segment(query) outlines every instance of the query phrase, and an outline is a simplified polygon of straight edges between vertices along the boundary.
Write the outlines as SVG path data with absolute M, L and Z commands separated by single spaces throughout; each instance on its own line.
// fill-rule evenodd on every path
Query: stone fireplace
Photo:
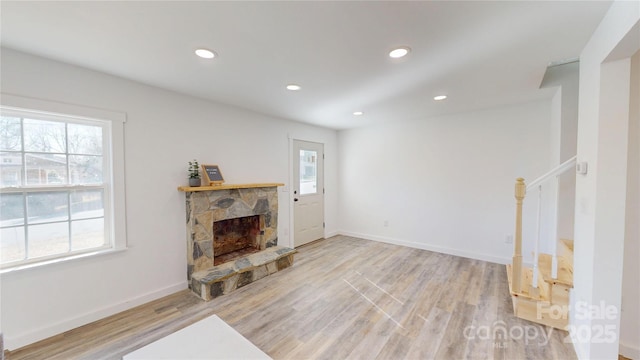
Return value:
M 185 192 L 186 197 L 187 247 L 187 276 L 190 288 L 203 299 L 208 300 L 292 265 L 294 250 L 277 245 L 278 201 L 277 187 L 284 184 L 248 184 L 244 185 L 226 185 L 199 187 L 180 187 L 179 190 Z

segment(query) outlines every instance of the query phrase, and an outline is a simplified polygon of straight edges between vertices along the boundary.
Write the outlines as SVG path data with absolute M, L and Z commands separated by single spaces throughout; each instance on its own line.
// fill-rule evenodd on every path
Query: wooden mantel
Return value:
M 178 187 L 178 190 L 184 192 L 214 191 L 218 190 L 239 189 L 254 188 L 271 187 L 275 187 L 284 186 L 284 183 L 252 183 L 250 184 L 225 184 L 214 186 L 202 186 L 198 187 L 182 186 Z

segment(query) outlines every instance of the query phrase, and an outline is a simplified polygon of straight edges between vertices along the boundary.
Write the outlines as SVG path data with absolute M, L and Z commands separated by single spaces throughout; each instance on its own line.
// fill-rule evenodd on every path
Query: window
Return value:
M 317 194 L 317 152 L 310 150 L 304 150 L 300 149 L 300 195 Z
M 112 121 L 18 109 L 2 106 L 0 118 L 0 231 L 0 265 L 3 269 L 118 248 L 120 243 L 114 239 L 114 170 L 112 166 Z

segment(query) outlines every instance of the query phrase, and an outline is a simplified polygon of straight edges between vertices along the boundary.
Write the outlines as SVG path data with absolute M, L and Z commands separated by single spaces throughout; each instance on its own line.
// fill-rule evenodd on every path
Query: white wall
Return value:
M 562 87 L 558 87 L 554 95 L 551 100 L 551 139 L 550 160 L 551 164 L 559 164 L 562 132 L 562 109 L 563 91 Z M 547 68 L 547 73 L 550 71 Z
M 591 306 L 610 306 L 620 309 L 625 218 L 629 114 L 630 62 L 629 57 L 637 50 L 640 43 L 638 35 L 640 20 L 640 2 L 615 1 L 581 53 L 578 137 L 578 161 L 586 161 L 589 165 L 589 174 L 578 176 L 576 182 L 574 289 L 571 299 L 574 311 L 578 302 Z M 574 343 L 579 357 L 586 359 L 605 359 L 617 358 L 619 338 L 611 339 L 601 338 L 584 338 Z M 577 317 L 575 312 L 571 319 L 573 327 L 581 334 L 597 334 L 612 328 L 619 335 L 621 318 L 597 315 Z
M 640 359 L 640 261 L 640 220 L 640 170 L 640 52 L 636 52 L 632 59 L 629 136 L 626 220 L 624 250 L 621 326 L 620 331 L 620 354 L 633 359 Z
M 557 92 L 552 100 L 552 138 L 551 161 L 552 166 L 559 165 L 577 154 L 577 145 L 578 103 L 579 63 L 574 62 L 548 68 L 542 81 L 541 88 L 550 87 L 558 87 Z M 557 233 L 559 238 L 566 239 L 574 239 L 573 230 L 574 226 L 575 182 L 575 172 L 570 171 L 561 175 L 557 185 L 553 182 L 549 182 L 551 198 L 555 204 L 555 192 L 558 192 L 557 221 Z M 551 244 L 556 244 L 554 235 Z
M 550 148 L 550 101 L 545 101 L 428 119 L 421 121 L 395 123 L 339 132 L 339 166 L 340 220 L 339 227 L 342 233 L 361 237 L 502 263 L 510 262 L 514 245 L 504 243 L 506 235 L 514 233 L 515 221 L 514 183 L 518 176 L 530 181 L 549 170 Z M 533 230 L 534 208 L 528 205 L 525 229 L 530 236 Z M 530 254 L 530 248 L 525 248 L 522 254 Z M 533 205 L 533 200 L 524 202 Z
M 2 308 L 1 315 L 6 348 L 13 349 L 164 295 L 186 288 L 186 255 L 184 194 L 177 191 L 177 186 L 186 185 L 187 162 L 196 157 L 201 163 L 219 164 L 227 183 L 276 182 L 289 183 L 289 137 L 325 143 L 326 233 L 334 233 L 337 228 L 337 136 L 335 131 L 269 117 L 255 113 L 186 96 L 133 82 L 105 74 L 24 54 L 7 49 L 1 49 L 1 89 L 3 93 L 124 112 L 128 115 L 125 129 L 126 201 L 128 250 L 119 253 L 4 274 L 1 279 Z M 289 194 L 281 190 L 279 214 L 279 244 L 289 245 Z

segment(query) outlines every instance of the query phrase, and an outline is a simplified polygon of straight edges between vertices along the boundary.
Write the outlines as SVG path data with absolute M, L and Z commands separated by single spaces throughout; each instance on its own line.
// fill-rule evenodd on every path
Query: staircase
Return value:
M 557 257 L 558 265 L 557 279 L 552 277 L 552 254 L 539 253 L 538 264 L 537 289 L 530 285 L 522 287 L 518 293 L 514 291 L 512 285 L 513 272 L 511 264 L 507 264 L 507 273 L 514 314 L 520 318 L 566 331 L 569 324 L 569 292 L 573 285 L 573 241 L 564 239 L 559 242 L 559 253 Z M 532 284 L 534 268 L 523 267 L 521 277 L 521 284 Z
M 575 167 L 576 158 L 573 157 L 526 186 L 522 178 L 517 178 L 515 187 L 516 209 L 516 218 L 514 252 L 512 263 L 507 265 L 507 273 L 510 293 L 512 298 L 514 314 L 520 318 L 559 329 L 567 330 L 569 324 L 570 290 L 573 286 L 573 241 L 562 239 L 555 243 L 553 254 L 538 253 L 538 249 L 540 241 L 541 207 L 543 184 L 552 179 L 556 179 L 562 174 Z M 522 209 L 523 201 L 527 192 L 533 189 L 538 189 L 537 234 L 534 245 L 533 260 L 533 267 L 524 267 L 522 255 Z M 555 227 L 553 234 L 557 234 L 557 221 Z M 558 196 L 556 191 L 556 206 L 558 203 Z

